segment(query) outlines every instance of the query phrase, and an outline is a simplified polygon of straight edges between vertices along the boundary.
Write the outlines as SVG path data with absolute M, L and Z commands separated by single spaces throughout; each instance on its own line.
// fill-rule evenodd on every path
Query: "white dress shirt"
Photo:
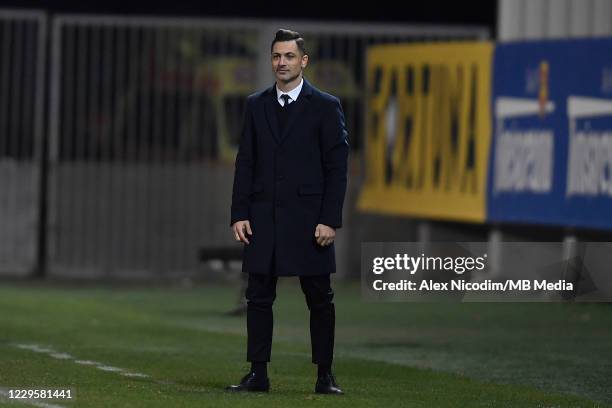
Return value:
M 298 86 L 297 86 L 292 90 L 288 92 L 284 92 L 279 89 L 277 84 L 276 86 L 277 98 L 278 103 L 282 106 L 283 106 L 284 102 L 281 96 L 285 94 L 289 95 L 290 99 L 288 100 L 289 104 L 296 101 L 301 91 L 303 84 L 303 78 L 302 78 Z

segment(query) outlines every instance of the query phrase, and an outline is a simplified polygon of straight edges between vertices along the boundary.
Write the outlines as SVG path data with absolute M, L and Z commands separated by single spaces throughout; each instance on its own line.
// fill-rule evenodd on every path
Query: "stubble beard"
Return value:
M 287 84 L 295 80 L 300 76 L 301 72 L 298 72 L 297 74 L 287 79 L 280 78 L 280 81 L 285 84 Z

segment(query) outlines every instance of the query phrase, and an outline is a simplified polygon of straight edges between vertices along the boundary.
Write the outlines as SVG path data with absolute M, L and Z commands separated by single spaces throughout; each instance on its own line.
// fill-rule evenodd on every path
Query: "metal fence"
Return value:
M 45 92 L 45 60 L 47 31 L 46 27 L 47 21 L 43 13 L 0 10 L 0 271 L 7 274 L 23 276 L 31 274 L 36 270 L 39 257 L 40 202 L 43 123 Z
M 428 26 L 388 26 L 280 21 L 143 18 L 106 16 L 57 15 L 51 20 L 48 137 L 46 184 L 49 193 L 46 202 L 48 220 L 42 242 L 49 246 L 45 262 L 48 273 L 55 276 L 86 277 L 159 277 L 190 276 L 198 271 L 197 248 L 236 245 L 228 229 L 233 165 L 246 95 L 273 83 L 269 57 L 269 48 L 274 31 L 280 27 L 288 27 L 302 32 L 306 38 L 310 62 L 305 76 L 317 86 L 340 97 L 344 106 L 353 149 L 357 153 L 361 147 L 365 76 L 364 65 L 367 46 L 374 43 L 432 40 L 488 39 L 488 31 L 481 28 L 455 28 Z M 35 207 L 39 201 L 11 194 L 13 201 Z M 39 126 L 43 123 L 40 117 L 26 126 Z M 0 63 L 0 71 L 6 65 L 4 57 Z M 31 147 L 42 146 L 41 139 Z
M 227 222 L 217 203 L 230 193 L 226 184 L 231 168 L 220 163 L 230 158 L 230 135 L 236 134 L 240 105 L 250 84 L 248 39 L 255 32 L 238 27 L 230 36 L 221 24 L 187 27 L 177 22 L 123 19 L 61 17 L 53 22 L 52 108 L 50 120 L 50 194 L 49 265 L 51 274 L 66 276 L 169 276 L 193 273 L 197 265 L 197 247 L 230 245 Z M 224 75 L 235 75 L 228 81 Z

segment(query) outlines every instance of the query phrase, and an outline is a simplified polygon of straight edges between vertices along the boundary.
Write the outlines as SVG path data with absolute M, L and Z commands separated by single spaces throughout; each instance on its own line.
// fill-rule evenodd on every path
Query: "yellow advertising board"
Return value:
M 484 222 L 486 213 L 486 184 L 489 148 L 491 133 L 490 104 L 493 42 L 461 42 L 411 45 L 390 45 L 376 46 L 369 49 L 367 61 L 367 104 L 365 154 L 366 176 L 358 204 L 359 210 L 390 214 L 474 222 Z

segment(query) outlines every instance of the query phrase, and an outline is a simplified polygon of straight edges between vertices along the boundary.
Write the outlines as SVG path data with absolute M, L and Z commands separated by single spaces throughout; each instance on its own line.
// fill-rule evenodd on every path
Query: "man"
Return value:
M 238 384 L 226 388 L 231 391 L 269 391 L 267 364 L 270 360 L 273 326 L 273 307 L 278 276 L 298 276 L 310 313 L 310 327 L 313 363 L 318 365 L 315 393 L 343 394 L 331 371 L 333 356 L 335 321 L 334 293 L 330 284 L 330 275 L 335 272 L 335 230 L 342 225 L 342 210 L 347 182 L 348 139 L 343 112 L 338 98 L 320 91 L 302 77 L 309 60 L 300 33 L 287 30 L 278 30 L 271 46 L 271 60 L 276 82 L 272 87 L 248 97 L 240 144 L 236 160 L 230 223 L 236 240 L 244 243 L 242 272 L 248 273 L 247 300 L 247 361 L 251 362 L 251 369 Z

